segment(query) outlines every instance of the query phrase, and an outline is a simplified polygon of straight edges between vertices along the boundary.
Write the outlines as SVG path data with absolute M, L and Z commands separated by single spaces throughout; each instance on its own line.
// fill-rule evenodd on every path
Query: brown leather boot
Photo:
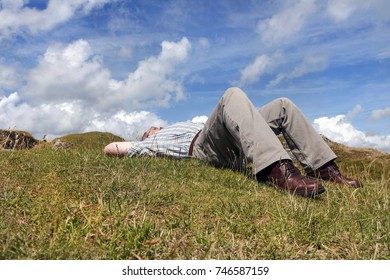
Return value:
M 307 197 L 312 197 L 325 192 L 325 188 L 321 185 L 320 181 L 305 177 L 300 172 L 293 164 L 290 160 L 283 160 L 273 164 L 265 169 L 257 173 L 256 176 L 258 181 L 263 182 L 271 183 L 276 186 L 280 188 L 299 195 Z
M 312 177 L 318 178 L 347 186 L 358 188 L 363 187 L 362 183 L 356 179 L 346 177 L 346 176 L 342 175 L 338 167 L 334 161 L 330 161 L 316 170 L 311 172 L 307 173 L 307 176 Z

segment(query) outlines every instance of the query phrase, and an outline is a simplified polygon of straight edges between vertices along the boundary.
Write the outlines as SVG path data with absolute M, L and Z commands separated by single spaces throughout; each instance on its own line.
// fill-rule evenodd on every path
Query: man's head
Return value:
M 141 139 L 141 141 L 145 140 L 145 139 L 154 134 L 163 128 L 161 127 L 150 127 L 143 135 Z

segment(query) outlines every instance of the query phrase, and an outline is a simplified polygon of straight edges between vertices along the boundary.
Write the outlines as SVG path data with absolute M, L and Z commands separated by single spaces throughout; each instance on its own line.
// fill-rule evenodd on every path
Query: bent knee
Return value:
M 290 99 L 286 97 L 282 97 L 277 99 L 282 105 L 282 107 L 292 107 L 290 106 L 296 107 L 295 103 Z
M 242 98 L 247 98 L 247 96 L 243 90 L 242 90 L 238 87 L 231 87 L 226 90 L 224 96 L 222 97 L 229 98 L 235 97 Z

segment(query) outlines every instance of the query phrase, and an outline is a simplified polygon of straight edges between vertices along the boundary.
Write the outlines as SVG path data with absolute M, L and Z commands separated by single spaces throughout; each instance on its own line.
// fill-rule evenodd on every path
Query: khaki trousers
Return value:
M 238 88 L 229 88 L 225 93 L 209 118 L 194 145 L 193 156 L 209 164 L 220 167 L 227 167 L 242 170 L 249 163 L 253 163 L 253 172 L 256 174 L 274 162 L 285 159 L 292 159 L 283 147 L 277 136 L 282 133 L 291 151 L 307 172 L 317 169 L 327 162 L 337 157 L 299 109 L 288 98 L 280 98 L 273 101 L 257 110 L 242 90 Z

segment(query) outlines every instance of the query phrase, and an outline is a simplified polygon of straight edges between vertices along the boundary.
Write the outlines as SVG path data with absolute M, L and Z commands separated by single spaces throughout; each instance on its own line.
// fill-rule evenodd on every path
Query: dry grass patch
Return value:
M 102 148 L 112 140 L 97 134 L 88 134 L 83 145 L 73 138 L 74 147 L 67 150 L 54 150 L 48 145 L 29 150 L 0 154 L 0 259 L 389 259 L 389 155 L 376 154 L 371 157 L 348 150 L 348 157 L 340 150 L 339 162 L 341 169 L 349 175 L 362 178 L 366 187 L 361 190 L 325 183 L 327 192 L 316 199 L 297 197 L 256 182 L 247 174 L 213 168 L 195 160 L 173 160 L 161 158 L 111 158 L 103 155 Z

